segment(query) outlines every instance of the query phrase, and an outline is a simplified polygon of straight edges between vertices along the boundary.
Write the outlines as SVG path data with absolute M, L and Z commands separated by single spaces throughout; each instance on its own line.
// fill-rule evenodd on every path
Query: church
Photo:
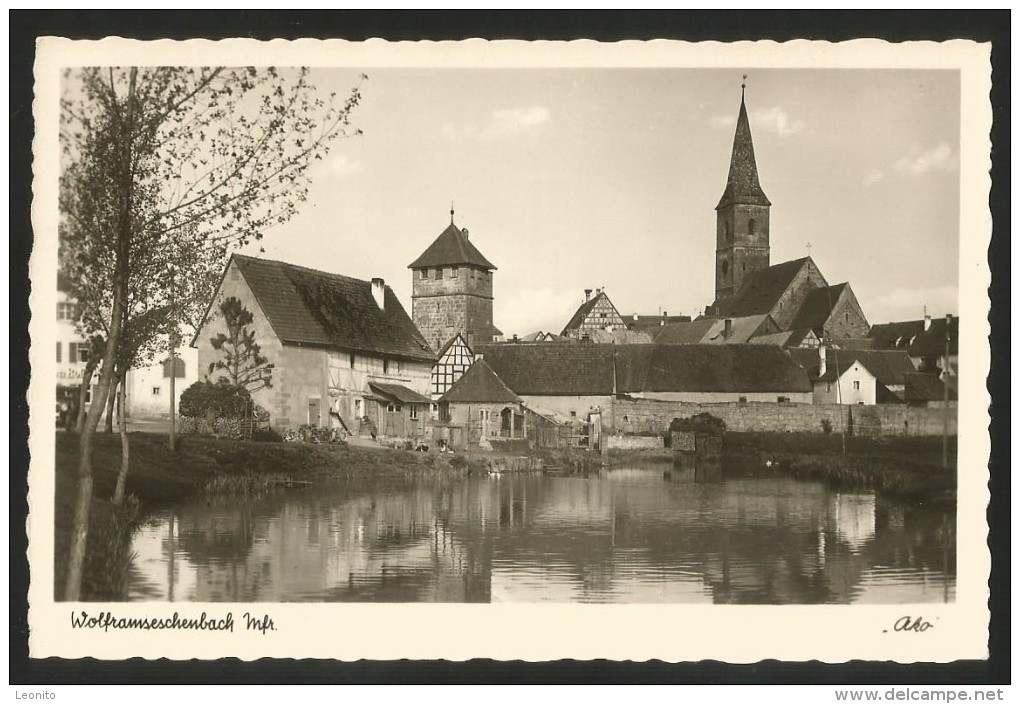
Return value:
M 849 340 L 867 338 L 870 326 L 848 282 L 830 285 L 811 256 L 775 264 L 770 261 L 770 201 L 760 184 L 743 87 L 727 181 L 716 211 L 715 300 L 705 311 L 706 318 L 733 319 L 768 315 L 780 332 L 798 333 L 792 339 L 800 340 L 814 338 L 835 345 L 846 344 Z

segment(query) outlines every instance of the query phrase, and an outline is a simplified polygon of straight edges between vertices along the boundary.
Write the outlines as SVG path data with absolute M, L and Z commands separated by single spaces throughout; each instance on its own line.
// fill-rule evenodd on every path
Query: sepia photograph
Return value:
M 157 628 L 273 632 L 286 620 L 329 618 L 336 603 L 359 604 L 366 619 L 423 603 L 478 604 L 535 621 L 575 603 L 603 614 L 651 604 L 729 620 L 738 604 L 764 614 L 803 614 L 796 606 L 835 606 L 848 622 L 881 606 L 877 632 L 947 630 L 936 610 L 981 605 L 985 593 L 957 583 L 958 560 L 977 559 L 976 585 L 986 580 L 987 456 L 966 456 L 961 410 L 987 431 L 986 398 L 987 350 L 969 351 L 987 335 L 987 296 L 967 279 L 975 242 L 990 237 L 962 175 L 968 164 L 987 164 L 987 124 L 976 155 L 964 131 L 990 117 L 988 106 L 969 118 L 965 90 L 975 91 L 950 50 L 933 50 L 935 61 L 881 59 L 857 66 L 835 47 L 711 53 L 654 46 L 551 53 L 468 42 L 416 58 L 421 47 L 370 42 L 301 53 L 279 44 L 263 55 L 206 41 L 192 53 L 177 43 L 129 43 L 122 55 L 95 41 L 64 63 L 55 39 L 47 76 L 55 99 L 36 106 L 42 141 L 54 148 L 36 183 L 55 210 L 38 223 L 49 247 L 33 255 L 33 370 L 34 399 L 55 404 L 53 425 L 33 404 L 32 436 L 53 455 L 33 459 L 31 525 L 33 589 L 75 633 L 130 631 L 147 618 L 173 621 Z

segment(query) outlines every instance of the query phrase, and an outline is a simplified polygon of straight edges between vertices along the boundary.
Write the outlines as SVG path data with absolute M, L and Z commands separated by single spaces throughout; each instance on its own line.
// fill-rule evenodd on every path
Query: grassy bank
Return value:
M 882 491 L 904 498 L 927 501 L 955 501 L 956 481 L 956 439 L 950 437 L 948 470 L 942 467 L 942 439 L 938 437 L 847 437 L 845 441 L 837 434 L 783 433 L 726 433 L 723 445 L 723 463 L 725 467 L 752 474 L 770 471 L 779 471 L 798 478 L 825 481 L 844 488 L 864 488 Z M 769 460 L 778 470 L 765 468 Z
M 180 438 L 177 451 L 170 453 L 165 434 L 131 433 L 131 459 L 126 492 L 134 498 L 119 512 L 110 503 L 120 462 L 120 436 L 98 432 L 95 439 L 94 470 L 95 481 L 83 591 L 84 599 L 107 600 L 120 593 L 124 571 L 121 567 L 129 558 L 130 527 L 135 520 L 155 510 L 173 505 L 201 492 L 248 485 L 259 486 L 269 477 L 272 481 L 311 482 L 337 481 L 362 476 L 385 477 L 408 477 L 440 471 L 468 471 L 486 466 L 487 460 L 454 455 L 359 447 L 230 441 L 192 436 Z M 59 432 L 56 440 L 55 553 L 55 594 L 61 594 L 72 525 L 78 455 L 78 435 Z

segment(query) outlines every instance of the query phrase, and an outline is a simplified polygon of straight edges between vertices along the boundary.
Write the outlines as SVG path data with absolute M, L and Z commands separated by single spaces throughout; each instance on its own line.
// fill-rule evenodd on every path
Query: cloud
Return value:
M 330 172 L 343 178 L 355 175 L 362 172 L 363 168 L 362 163 L 351 159 L 347 156 L 343 154 L 338 154 L 329 160 L 329 166 Z
M 515 333 L 521 336 L 540 330 L 553 332 L 558 334 L 582 301 L 576 290 L 544 287 L 542 288 L 526 288 L 515 290 L 510 296 L 501 296 L 496 299 L 496 306 L 494 324 L 502 330 L 509 340 Z
M 785 137 L 802 131 L 806 124 L 803 120 L 793 118 L 781 107 L 775 106 L 751 111 L 750 118 L 752 130 L 760 130 L 775 134 L 781 137 Z M 714 129 L 734 129 L 736 124 L 736 117 L 732 115 L 721 115 L 709 119 L 709 126 Z
M 489 141 L 511 137 L 535 130 L 550 120 L 551 114 L 548 108 L 540 106 L 532 106 L 524 108 L 502 109 L 494 110 L 483 125 L 470 124 L 459 126 L 448 123 L 444 124 L 442 131 L 444 138 L 454 141 L 473 139 Z
M 951 171 L 956 169 L 958 164 L 957 157 L 947 143 L 943 142 L 923 152 L 919 147 L 914 147 L 909 154 L 896 162 L 895 167 L 901 172 L 913 175 L 919 175 L 933 171 Z
M 870 187 L 882 181 L 885 177 L 884 172 L 878 169 L 875 169 L 868 173 L 863 180 L 864 187 Z

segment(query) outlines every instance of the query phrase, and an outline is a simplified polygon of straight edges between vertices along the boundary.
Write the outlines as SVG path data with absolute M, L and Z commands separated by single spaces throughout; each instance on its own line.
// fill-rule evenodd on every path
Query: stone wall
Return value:
M 863 406 L 762 403 L 697 403 L 628 399 L 618 399 L 613 402 L 614 430 L 621 433 L 657 433 L 665 431 L 673 417 L 688 417 L 702 413 L 709 413 L 722 419 L 731 432 L 824 432 L 824 422 L 828 421 L 832 432 L 837 433 L 844 429 L 858 435 L 940 435 L 943 431 L 943 415 L 940 409 L 890 405 Z M 950 434 L 956 434 L 955 412 L 950 419 Z
M 662 449 L 664 445 L 662 435 L 650 436 L 620 435 L 607 435 L 607 448 L 611 450 L 615 449 L 626 450 L 647 450 Z

